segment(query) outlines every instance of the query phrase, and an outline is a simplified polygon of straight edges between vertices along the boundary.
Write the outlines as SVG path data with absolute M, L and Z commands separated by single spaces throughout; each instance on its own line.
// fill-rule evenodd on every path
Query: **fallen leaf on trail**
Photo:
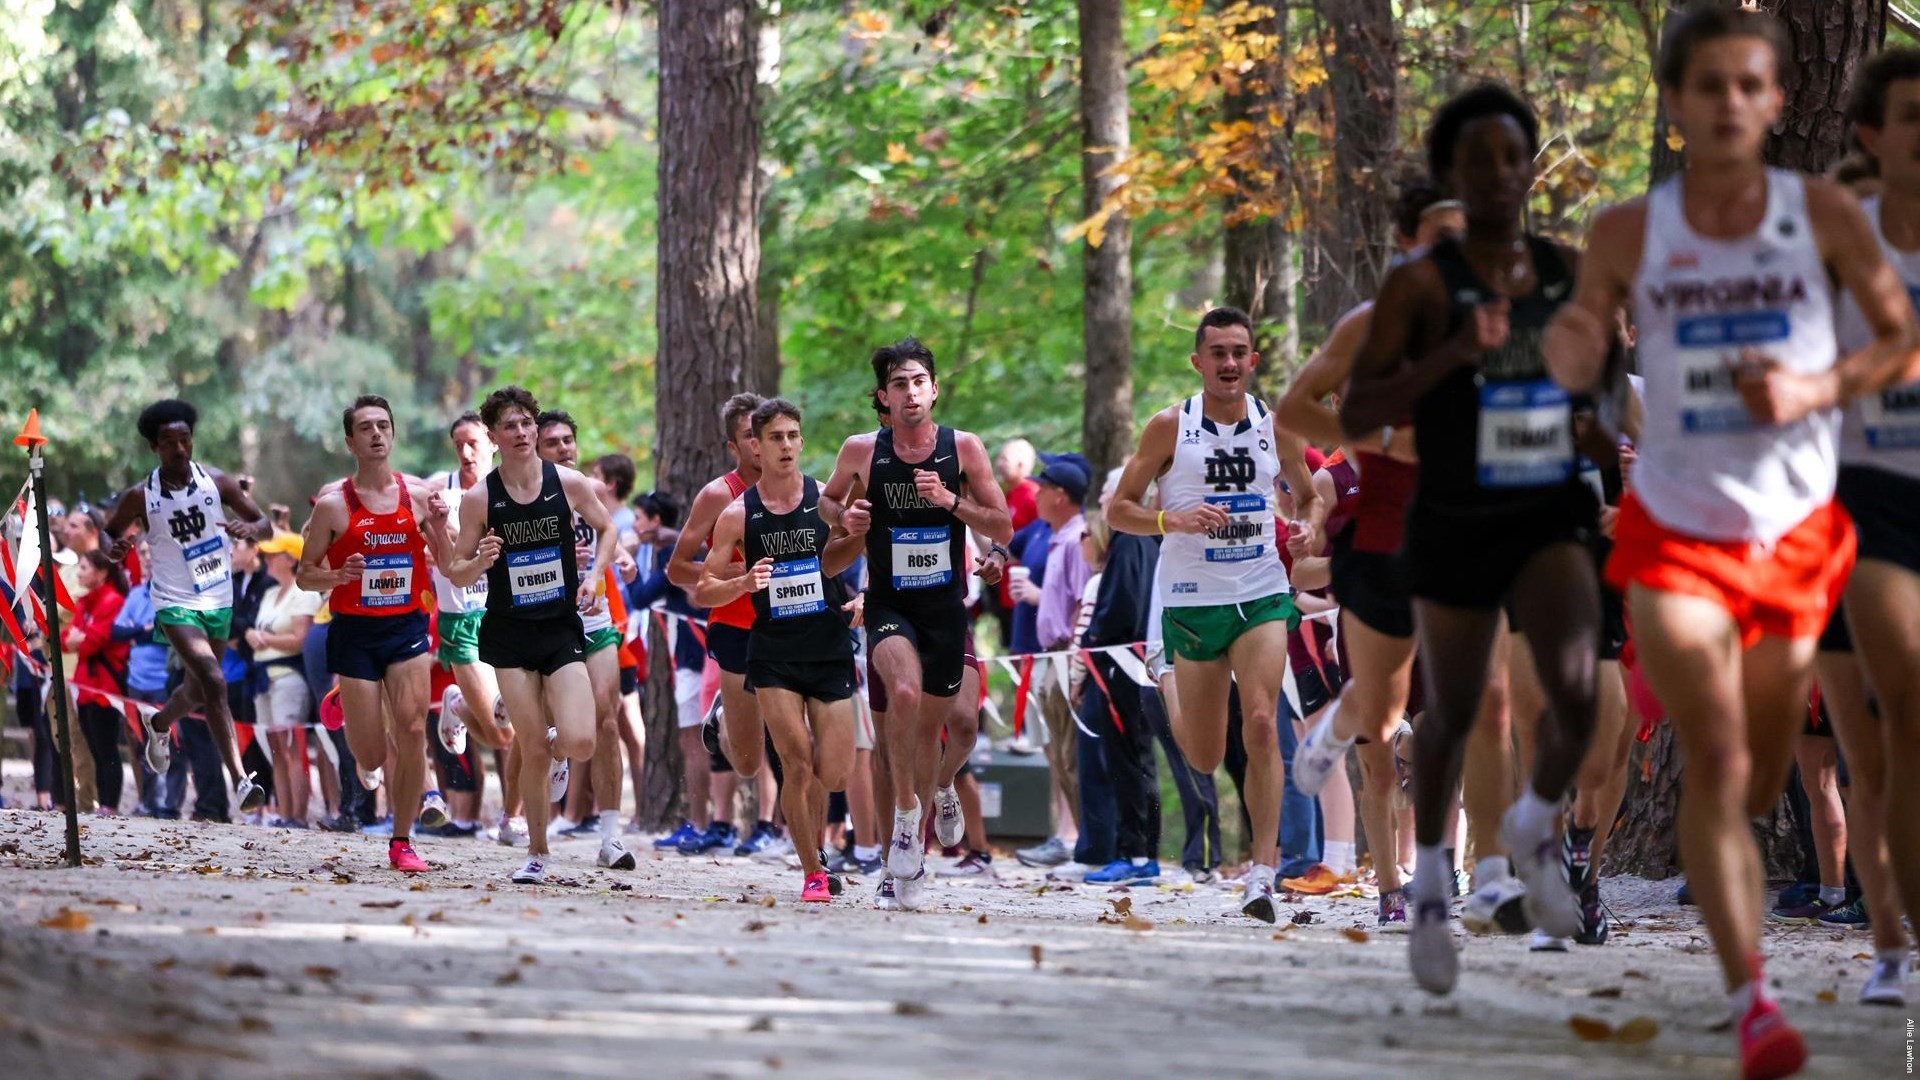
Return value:
M 410 887 L 409 891 L 414 892 L 424 892 L 429 890 L 429 886 L 424 883 L 416 883 Z
M 610 885 L 611 891 L 618 892 L 630 892 L 635 890 L 632 885 L 620 882 L 615 882 Z
M 1857 960 L 1869 960 L 1873 958 L 1872 954 L 1861 952 L 1853 955 L 1852 959 Z
M 305 968 L 305 974 L 313 978 L 324 980 L 330 980 L 337 979 L 341 973 L 337 968 L 321 965 L 315 965 Z
M 766 1016 L 762 1016 L 754 1019 L 749 1025 L 747 1030 L 750 1032 L 771 1032 L 773 1029 L 773 1022 L 771 1017 Z
M 219 873 L 221 868 L 215 865 L 207 864 L 201 864 L 191 868 L 193 873 L 204 875 L 209 875 Z
M 760 932 L 765 930 L 771 924 L 758 920 L 753 920 L 746 924 L 743 928 L 745 932 Z
M 401 906 L 403 900 L 397 900 L 375 901 L 363 901 L 360 906 L 364 908 L 383 909 L 392 909 Z
M 782 1058 L 778 1056 L 769 1056 L 763 1059 L 766 1066 L 772 1070 L 778 1070 L 784 1067 L 784 1062 Z
M 1366 930 L 1350 927 L 1342 930 L 1342 934 L 1348 940 L 1357 943 L 1364 943 L 1370 940 L 1370 935 Z
M 1623 993 L 1623 988 L 1617 986 L 1596 988 L 1589 991 L 1589 996 L 1594 998 L 1611 999 L 1619 999 Z
M 1292 941 L 1292 937 L 1289 933 L 1281 932 L 1272 933 L 1271 940 L 1278 942 Z
M 1660 1026 L 1658 1022 L 1648 1017 L 1635 1017 L 1625 1022 L 1614 1034 L 1615 1041 L 1629 1045 L 1636 1045 L 1651 1041 L 1660 1033 Z
M 518 958 L 518 963 L 524 966 L 529 966 L 537 964 L 538 960 L 536 956 L 532 954 L 521 954 Z
M 1644 973 L 1636 969 L 1630 969 L 1623 972 L 1623 977 L 1630 978 L 1636 978 L 1645 979 L 1646 977 Z
M 521 971 L 518 968 L 512 969 L 496 978 L 493 985 L 500 986 L 505 986 L 514 984 L 520 982 L 523 977 Z
M 1030 945 L 1030 954 L 1033 965 L 1036 969 L 1042 966 L 1043 958 L 1043 950 L 1042 946 L 1038 944 Z
M 438 923 L 447 921 L 447 913 L 443 910 L 437 910 L 426 916 L 426 921 Z
M 983 925 L 988 924 L 988 915 L 982 914 L 977 917 L 977 923 Z
M 1150 931 L 1155 927 L 1153 922 L 1137 915 L 1128 914 L 1122 924 L 1127 930 L 1138 932 Z
M 63 907 L 59 913 L 41 921 L 38 925 L 43 928 L 76 932 L 85 930 L 91 923 L 90 917 L 82 913 Z
M 1122 896 L 1118 898 L 1107 900 L 1115 913 L 1124 916 L 1131 912 L 1132 901 L 1130 896 Z
M 894 1005 L 893 1010 L 896 1015 L 905 1016 L 923 1016 L 930 1015 L 932 1011 L 930 1007 L 924 1003 L 915 1001 L 897 1001 Z
M 1837 995 L 1832 989 L 1826 989 L 1818 992 L 1814 995 L 1817 1000 L 1826 1003 L 1833 1003 L 1837 1001 Z
M 778 903 L 773 895 L 768 895 L 761 898 L 760 905 L 766 908 L 774 908 Z
M 778 988 L 783 995 L 790 996 L 797 996 L 798 990 L 794 984 L 787 981 L 781 980 L 776 983 L 777 990 Z
M 1294 911 L 1290 917 L 1290 922 L 1294 925 L 1310 925 L 1314 920 L 1313 912 L 1304 908 Z
M 163 972 L 169 970 L 178 964 L 178 960 L 174 957 L 167 957 L 153 963 L 152 969 L 157 972 Z
M 1579 1038 L 1585 1041 L 1606 1041 L 1614 1035 L 1612 1025 L 1605 1020 L 1581 1015 L 1576 1015 L 1569 1018 L 1568 1025 Z
M 262 1017 L 250 1015 L 242 1015 L 239 1021 L 239 1025 L 242 1031 L 251 1032 L 269 1032 L 273 1030 L 271 1023 Z
M 219 965 L 214 970 L 217 975 L 227 978 L 267 978 L 267 973 L 265 969 L 249 961 L 243 961 L 232 965 Z

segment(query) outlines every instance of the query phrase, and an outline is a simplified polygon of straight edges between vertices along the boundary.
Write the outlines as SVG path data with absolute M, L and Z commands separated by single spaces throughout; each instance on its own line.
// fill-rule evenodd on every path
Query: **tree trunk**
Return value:
M 1769 164 L 1821 175 L 1846 153 L 1845 102 L 1855 68 L 1884 42 L 1887 17 L 1887 0 L 1768 0 L 1760 5 L 1773 13 L 1785 27 L 1793 45 L 1793 57 L 1783 66 L 1782 79 L 1786 102 L 1781 119 L 1766 143 L 1765 157 Z
M 1391 173 L 1396 141 L 1396 83 L 1398 40 L 1390 0 L 1316 0 L 1316 7 L 1333 38 L 1335 50 L 1327 63 L 1335 122 L 1334 159 L 1338 215 L 1332 231 L 1328 270 L 1315 290 L 1316 305 L 1328 320 L 1374 296 L 1394 253 L 1392 211 L 1394 196 Z
M 1122 464 L 1132 449 L 1131 331 L 1132 301 L 1130 222 L 1124 214 L 1115 214 L 1106 224 L 1104 237 L 1097 246 L 1088 240 L 1083 257 L 1083 324 L 1085 363 L 1085 388 L 1083 402 L 1083 451 L 1094 467 L 1093 485 L 1097 490 L 1107 471 Z M 1122 181 L 1108 170 L 1126 158 L 1130 141 L 1124 8 L 1110 0 L 1079 0 L 1081 79 L 1083 211 L 1090 218 Z
M 1293 290 L 1297 285 L 1294 238 L 1281 215 L 1232 223 L 1225 228 L 1223 301 L 1246 311 L 1255 324 L 1255 348 L 1263 357 L 1252 387 L 1258 392 L 1262 383 L 1284 385 L 1287 368 L 1299 358 L 1299 318 Z M 1248 28 L 1279 42 L 1272 56 L 1249 79 L 1240 91 L 1225 96 L 1222 113 L 1226 125 L 1252 121 L 1257 126 L 1279 124 L 1265 145 L 1262 167 L 1291 189 L 1292 99 L 1280 58 L 1287 56 L 1287 9 L 1283 5 L 1277 15 L 1260 19 Z M 1252 181 L 1231 168 L 1236 190 L 1223 198 L 1223 211 L 1231 219 L 1245 203 L 1237 188 Z
M 752 0 L 662 0 L 659 6 L 658 362 L 656 366 L 656 486 L 689 501 L 702 485 L 724 470 L 719 407 L 726 397 L 745 388 L 758 354 L 757 283 L 760 265 L 759 105 L 755 6 Z M 643 826 L 667 825 L 681 799 L 677 783 L 655 781 L 679 775 L 671 759 L 676 743 L 670 650 L 656 635 L 648 689 L 648 780 L 638 810 Z

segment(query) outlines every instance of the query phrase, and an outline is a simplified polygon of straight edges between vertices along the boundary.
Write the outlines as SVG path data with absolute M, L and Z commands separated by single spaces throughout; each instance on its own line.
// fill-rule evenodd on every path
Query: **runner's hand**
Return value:
M 871 524 L 871 502 L 864 499 L 857 499 L 842 512 L 841 525 L 850 536 L 863 536 L 869 531 Z
M 1802 375 L 1789 371 L 1776 359 L 1762 355 L 1755 350 L 1743 348 L 1736 369 L 1736 387 L 1750 415 L 1761 425 L 1783 425 L 1792 423 L 1818 410 L 1831 407 L 1836 403 L 1835 382 L 1832 374 Z
M 595 611 L 603 602 L 601 591 L 605 579 L 597 574 L 590 574 L 582 580 L 576 594 L 576 606 L 578 611 L 584 614 Z
M 937 472 L 923 469 L 914 469 L 914 478 L 917 492 L 921 499 L 943 510 L 949 509 L 949 503 L 945 496 L 953 494 L 945 486 Z M 957 496 L 951 505 L 957 507 Z
M 1314 531 L 1308 522 L 1297 520 L 1288 524 L 1288 533 L 1287 546 L 1290 556 L 1296 561 L 1311 557 L 1317 547 Z
M 755 592 L 763 591 L 770 586 L 774 561 L 771 557 L 765 557 L 754 564 L 750 569 L 748 576 L 750 580 L 749 592 Z
M 1570 302 L 1561 306 L 1548 325 L 1542 340 L 1542 351 L 1549 374 L 1564 388 L 1585 390 L 1587 385 L 1576 385 L 1575 374 L 1598 370 L 1604 362 L 1607 350 L 1612 340 L 1613 328 L 1582 306 Z
M 638 577 L 638 566 L 631 554 L 623 548 L 617 550 L 614 564 L 614 568 L 619 579 L 624 584 L 629 584 Z
M 974 574 L 986 585 L 997 585 L 1004 575 L 1006 558 L 998 552 L 990 552 L 976 559 Z
M 363 555 L 356 553 L 347 557 L 340 568 L 334 571 L 335 585 L 343 585 L 351 583 L 360 579 L 365 569 L 365 559 Z
M 427 504 L 431 520 L 438 520 L 447 516 L 451 511 L 451 504 L 446 488 L 438 488 L 429 493 Z
M 864 614 L 865 592 L 855 594 L 852 600 L 842 606 L 841 610 L 850 615 L 850 629 L 861 629 L 864 622 Z
M 135 537 L 131 533 L 118 539 L 110 546 L 107 553 L 110 560 L 116 563 L 122 562 L 135 546 Z
M 489 529 L 477 546 L 475 558 L 480 562 L 482 569 L 489 569 L 497 562 L 501 552 L 502 542 L 493 530 Z
M 1166 533 L 1185 533 L 1200 534 L 1222 528 L 1229 523 L 1230 517 L 1224 509 L 1214 504 L 1205 503 L 1187 510 L 1166 512 L 1164 520 Z

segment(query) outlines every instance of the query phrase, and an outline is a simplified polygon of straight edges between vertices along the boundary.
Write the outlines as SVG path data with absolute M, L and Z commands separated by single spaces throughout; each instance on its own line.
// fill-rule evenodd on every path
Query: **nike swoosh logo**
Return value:
M 802 511 L 804 513 L 814 513 L 817 509 L 817 503 L 816 505 L 804 507 Z
M 560 493 L 557 492 L 543 497 L 543 501 L 552 501 L 553 499 L 558 498 Z
M 949 455 L 942 457 L 937 457 L 933 459 L 936 464 L 952 460 L 953 455 Z

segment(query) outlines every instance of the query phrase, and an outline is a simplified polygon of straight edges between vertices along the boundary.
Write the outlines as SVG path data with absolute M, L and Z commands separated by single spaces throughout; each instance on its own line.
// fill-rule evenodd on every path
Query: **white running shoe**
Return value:
M 1516 813 L 1522 804 L 1516 803 L 1502 818 L 1499 836 L 1515 872 L 1525 885 L 1524 909 L 1532 927 L 1551 936 L 1572 938 L 1582 932 L 1582 909 L 1578 895 L 1569 884 L 1563 846 L 1553 827 L 1554 819 L 1548 819 L 1544 830 L 1528 829 Z
M 893 911 L 899 908 L 894 879 L 889 875 L 884 874 L 878 885 L 873 900 L 874 909 L 885 911 Z
M 955 786 L 936 787 L 934 794 L 935 834 L 938 842 L 944 849 L 956 846 L 964 839 L 965 823 L 964 815 Z
M 1050 881 L 1083 882 L 1087 875 L 1099 871 L 1101 867 L 1070 860 L 1049 870 L 1045 878 Z
M 789 862 L 789 857 L 795 855 L 795 848 L 789 836 L 781 835 L 770 841 L 763 847 L 749 856 L 751 861 L 762 864 L 777 865 Z M 792 860 L 797 866 L 797 859 Z
M 547 830 L 549 841 L 565 838 L 560 835 L 566 831 L 576 828 L 578 824 L 562 815 L 554 815 L 550 820 Z
M 494 832 L 495 841 L 502 846 L 517 848 L 526 843 L 527 837 L 524 819 L 511 818 L 502 814 Z
M 1868 979 L 1861 992 L 1859 1000 L 1864 1004 L 1884 1005 L 1900 1007 L 1906 1004 L 1905 986 L 1905 963 L 1901 961 L 1883 962 L 1876 960 Z
M 163 730 L 154 728 L 149 725 L 147 729 L 148 735 L 144 750 L 145 762 L 154 774 L 164 776 L 169 770 L 172 756 L 171 747 L 171 728 Z
M 1537 930 L 1532 933 L 1529 949 L 1533 952 L 1569 952 L 1571 944 L 1571 939 L 1553 936 Z
M 547 868 L 546 855 L 530 855 L 519 871 L 512 875 L 511 881 L 516 884 L 538 884 L 543 883 Z
M 1531 928 L 1525 909 L 1526 888 L 1523 882 L 1509 874 L 1484 880 L 1466 899 L 1460 914 L 1461 923 L 1473 934 L 1516 934 L 1525 932 Z
M 557 803 L 564 800 L 567 792 L 570 775 L 570 762 L 563 757 L 550 765 L 549 778 L 550 802 Z M 557 739 L 557 729 L 550 727 L 547 734 L 547 741 L 549 746 Z
M 1458 974 L 1458 958 L 1451 933 L 1447 899 L 1442 898 L 1412 899 L 1408 922 L 1410 966 L 1417 984 L 1428 992 L 1438 995 L 1450 994 L 1455 985 Z
M 248 773 L 235 788 L 235 802 L 241 814 L 252 815 L 261 810 L 267 800 L 267 793 L 264 787 L 254 782 L 254 773 Z
M 913 809 L 905 811 L 895 810 L 894 826 L 887 854 L 887 867 L 898 883 L 913 876 L 923 868 L 924 854 L 921 832 L 922 811 L 917 802 Z
M 448 806 L 441 794 L 436 791 L 430 791 L 423 798 L 417 820 L 422 827 L 430 829 L 438 829 L 449 823 L 450 819 Z
M 458 757 L 465 753 L 467 745 L 467 727 L 459 717 L 464 707 L 464 699 L 458 685 L 449 685 L 443 694 L 437 730 L 441 745 L 448 754 Z
M 356 771 L 362 787 L 369 792 L 377 790 L 381 787 L 383 780 L 383 769 L 379 767 L 369 770 L 356 765 Z
M 603 836 L 596 862 L 601 867 L 622 870 L 634 870 L 637 864 L 634 854 L 619 840 L 610 834 Z
M 1277 907 L 1274 895 L 1275 869 L 1256 864 L 1249 867 L 1243 888 L 1243 903 L 1241 909 L 1243 914 L 1269 924 L 1276 923 Z
M 920 910 L 924 895 L 927 873 L 923 864 L 913 875 L 895 878 L 896 901 L 899 910 L 914 911 Z
M 1346 753 L 1354 743 L 1353 739 L 1340 740 L 1334 737 L 1334 724 L 1340 704 L 1336 701 L 1326 709 L 1322 716 L 1309 731 L 1296 749 L 1293 759 L 1293 781 L 1298 790 L 1311 797 L 1317 796 L 1335 769 L 1342 766 Z

